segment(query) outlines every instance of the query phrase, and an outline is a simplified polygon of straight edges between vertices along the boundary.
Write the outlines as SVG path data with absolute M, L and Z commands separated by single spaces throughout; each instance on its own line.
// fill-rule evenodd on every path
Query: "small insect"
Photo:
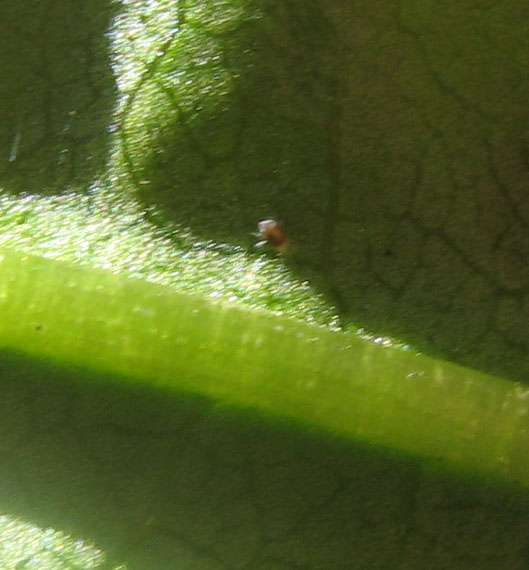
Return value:
M 287 233 L 281 224 L 276 221 L 271 219 L 261 220 L 257 226 L 258 231 L 256 235 L 263 240 L 256 244 L 256 247 L 262 247 L 263 245 L 268 244 L 281 253 L 287 253 L 290 249 L 290 242 Z

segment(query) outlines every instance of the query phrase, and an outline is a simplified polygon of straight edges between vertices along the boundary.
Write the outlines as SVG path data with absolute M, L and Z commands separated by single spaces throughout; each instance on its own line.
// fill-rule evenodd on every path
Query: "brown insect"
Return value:
M 261 220 L 257 226 L 258 231 L 256 235 L 261 238 L 261 241 L 256 244 L 256 247 L 260 247 L 266 244 L 268 244 L 281 253 L 287 253 L 290 248 L 290 242 L 287 234 L 283 226 L 278 222 L 271 219 Z

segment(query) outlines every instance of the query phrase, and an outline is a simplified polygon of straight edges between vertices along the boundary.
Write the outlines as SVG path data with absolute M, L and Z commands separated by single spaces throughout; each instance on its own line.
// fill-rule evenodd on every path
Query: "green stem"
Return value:
M 206 395 L 229 405 L 248 407 L 343 436 L 394 449 L 428 460 L 440 459 L 455 467 L 529 485 L 529 454 L 525 439 L 528 432 L 529 389 L 508 381 L 405 350 L 385 347 L 354 335 L 335 332 L 297 321 L 181 294 L 162 286 L 101 271 L 7 251 L 3 252 L 0 263 L 0 300 L 1 308 L 0 341 L 5 348 L 54 361 L 58 365 L 74 364 L 96 371 L 118 373 L 121 377 L 158 388 Z

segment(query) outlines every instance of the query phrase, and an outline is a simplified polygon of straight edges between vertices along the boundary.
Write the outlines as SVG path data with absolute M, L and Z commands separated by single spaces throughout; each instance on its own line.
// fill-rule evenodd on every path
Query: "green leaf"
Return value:
M 5 512 L 32 523 L 32 530 L 4 524 L 0 565 L 15 568 L 160 568 L 350 569 L 357 568 L 527 568 L 527 388 L 476 370 L 527 380 L 527 120 L 527 11 L 521 1 L 502 11 L 496 5 L 392 3 L 207 1 L 13 2 L 2 11 L 0 30 L 6 38 L 0 49 L 1 166 L 0 371 L 0 503 Z M 283 221 L 295 248 L 290 258 L 253 249 L 256 221 L 273 216 Z M 48 528 L 93 541 L 107 557 L 75 558 L 74 547 Z M 446 360 L 433 360 L 387 338 L 391 334 Z M 8 553 L 13 531 L 23 546 Z
M 441 7 L 405 2 L 351 4 L 347 2 L 256 2 L 233 0 L 229 2 L 188 2 L 172 8 L 178 27 L 172 36 L 150 44 L 160 46 L 139 81 L 129 87 L 123 108 L 121 138 L 126 167 L 140 197 L 201 236 L 248 246 L 250 229 L 259 219 L 272 217 L 283 221 L 297 247 L 294 263 L 299 274 L 317 284 L 337 305 L 343 321 L 397 336 L 429 352 L 477 368 L 526 380 L 529 372 L 528 346 L 529 214 L 527 175 L 529 85 L 524 74 L 529 49 L 526 14 L 521 2 L 507 12 L 451 1 Z

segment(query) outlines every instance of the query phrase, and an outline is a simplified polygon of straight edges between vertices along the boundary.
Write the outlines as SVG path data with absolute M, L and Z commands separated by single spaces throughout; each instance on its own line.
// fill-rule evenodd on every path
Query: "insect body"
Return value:
M 255 245 L 259 247 L 267 243 L 275 249 L 283 254 L 289 251 L 289 239 L 282 225 L 276 221 L 271 219 L 259 221 L 257 228 L 258 230 L 257 236 L 263 239 Z

